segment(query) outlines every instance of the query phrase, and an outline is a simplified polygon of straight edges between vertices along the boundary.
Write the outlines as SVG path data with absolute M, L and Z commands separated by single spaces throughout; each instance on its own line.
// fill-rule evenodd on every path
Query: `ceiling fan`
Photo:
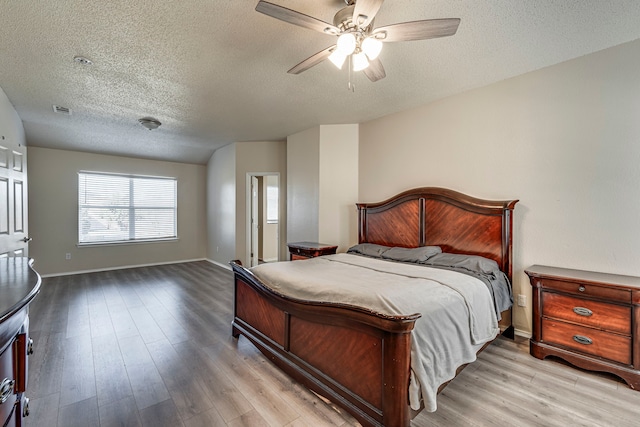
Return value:
M 286 22 L 326 34 L 338 37 L 337 43 L 313 55 L 291 68 L 287 73 L 298 74 L 328 59 L 340 69 L 348 57 L 350 70 L 363 72 L 373 83 L 387 76 L 379 57 L 383 43 L 390 42 L 422 40 L 427 39 L 450 36 L 455 34 L 460 22 L 460 18 L 437 19 L 412 21 L 374 28 L 374 19 L 384 0 L 345 0 L 347 6 L 339 10 L 334 16 L 333 25 L 299 12 L 262 0 L 256 5 L 256 11 Z

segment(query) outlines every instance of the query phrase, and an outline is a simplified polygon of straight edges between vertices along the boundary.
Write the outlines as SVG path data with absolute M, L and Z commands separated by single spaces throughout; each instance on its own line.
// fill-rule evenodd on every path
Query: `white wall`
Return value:
M 284 194 L 287 180 L 287 172 L 286 141 L 266 141 L 264 142 L 245 142 L 235 143 L 236 151 L 236 258 L 241 260 L 245 266 L 250 264 L 246 255 L 248 246 L 247 241 L 247 231 L 248 209 L 250 205 L 247 204 L 247 173 L 254 173 L 262 174 L 271 173 L 280 174 L 280 194 Z M 286 226 L 279 227 L 280 235 L 280 260 L 287 259 L 286 236 Z M 280 223 L 285 224 L 287 220 L 286 201 L 280 199 Z
M 357 211 L 355 205 L 358 200 L 358 124 L 348 124 L 346 125 L 322 125 L 288 137 L 287 144 L 287 165 L 289 180 L 287 190 L 289 221 L 287 225 L 289 241 L 311 241 L 339 245 L 338 251 L 344 251 L 350 246 L 357 243 Z
M 358 200 L 358 145 L 359 127 L 354 123 L 344 125 L 324 125 L 320 127 L 319 174 L 319 221 L 318 238 L 320 242 L 339 246 L 338 251 L 343 252 L 353 245 L 357 243 L 358 236 L 357 211 L 356 204 Z
M 204 258 L 206 253 L 205 218 L 205 167 L 201 165 L 175 163 L 34 147 L 28 147 L 29 185 L 29 215 L 30 233 L 33 240 L 30 245 L 30 256 L 36 259 L 38 272 L 46 275 L 115 268 L 129 266 L 174 262 Z M 178 241 L 78 247 L 78 211 L 77 174 L 79 170 L 176 177 L 178 185 Z M 66 252 L 71 254 L 71 260 L 64 259 Z
M 230 144 L 219 149 L 214 152 L 207 165 L 207 258 L 225 266 L 230 261 L 236 258 L 236 149 L 235 144 Z
M 514 217 L 514 293 L 527 295 L 529 304 L 526 309 L 516 308 L 514 315 L 516 328 L 527 333 L 531 330 L 530 285 L 523 271 L 528 265 L 541 264 L 640 276 L 640 41 L 635 41 L 430 104 L 426 106 L 365 123 L 360 125 L 360 152 L 359 199 L 364 202 L 380 201 L 400 191 L 419 186 L 439 186 L 451 188 L 480 198 L 503 199 L 519 198 Z
M 0 145 L 2 144 L 1 139 L 3 137 L 7 140 L 9 140 L 18 145 L 25 145 L 25 134 L 22 122 L 20 118 L 2 88 L 0 88 Z
M 287 176 L 289 177 L 287 185 L 287 209 L 288 213 L 287 230 L 287 237 L 290 242 L 309 241 L 318 241 L 319 223 L 319 151 L 320 127 L 315 127 L 287 137 Z

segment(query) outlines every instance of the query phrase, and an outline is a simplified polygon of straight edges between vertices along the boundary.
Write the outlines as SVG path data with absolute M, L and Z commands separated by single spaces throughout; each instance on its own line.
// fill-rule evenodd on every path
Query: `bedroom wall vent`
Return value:
M 53 109 L 54 112 L 57 113 L 61 114 L 70 115 L 72 114 L 72 110 L 69 108 L 56 105 L 52 105 Z

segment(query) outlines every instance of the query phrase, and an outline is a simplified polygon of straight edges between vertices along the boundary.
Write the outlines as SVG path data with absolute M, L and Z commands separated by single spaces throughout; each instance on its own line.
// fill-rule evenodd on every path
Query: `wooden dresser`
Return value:
M 533 288 L 533 335 L 529 345 L 532 356 L 542 359 L 550 355 L 557 356 L 578 367 L 589 370 L 608 372 L 619 376 L 633 389 L 640 390 L 640 277 L 625 276 L 535 265 L 525 270 Z
M 319 256 L 335 254 L 337 249 L 337 246 L 328 245 L 316 242 L 295 242 L 293 243 L 288 243 L 288 246 L 290 254 L 290 260 L 296 260 L 312 258 Z
M 29 320 L 28 312 L 30 303 L 39 291 L 41 282 L 40 277 L 32 268 L 32 262 L 26 258 L 0 258 L 0 423 L 5 427 L 20 427 L 23 423 L 22 418 L 29 414 L 28 398 L 24 395 L 27 386 L 28 370 L 27 356 L 32 352 L 32 342 L 28 336 Z

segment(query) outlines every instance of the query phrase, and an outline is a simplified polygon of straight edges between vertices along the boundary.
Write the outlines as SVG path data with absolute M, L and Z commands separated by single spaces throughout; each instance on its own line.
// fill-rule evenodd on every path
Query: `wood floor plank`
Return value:
M 184 421 L 185 427 L 226 427 L 227 424 L 222 417 L 215 408 L 213 408 L 205 412 L 194 416 Z
M 199 344 L 192 341 L 188 341 L 180 344 L 176 350 L 183 359 L 187 358 L 193 362 L 190 365 L 194 372 L 199 376 L 199 380 L 203 386 L 206 394 L 213 403 L 218 412 L 225 421 L 230 421 L 243 415 L 253 410 L 253 407 L 245 396 L 235 386 L 231 379 L 224 373 L 225 369 L 215 362 L 215 358 L 209 357 L 205 349 L 201 348 Z
M 169 393 L 141 337 L 137 336 L 118 340 L 125 365 L 137 406 L 140 411 L 148 407 L 164 401 L 171 398 Z
M 293 410 L 289 404 L 280 396 L 278 390 L 273 390 L 257 375 L 253 371 L 242 359 L 237 357 L 237 353 L 223 345 L 218 351 L 214 351 L 210 348 L 204 348 L 214 359 L 216 363 L 221 363 L 226 369 L 226 373 L 229 377 L 237 389 L 241 391 L 260 415 L 263 418 L 271 425 L 283 426 L 299 417 L 299 414 Z
M 215 407 L 207 394 L 204 387 L 199 380 L 198 375 L 191 370 L 184 358 L 180 357 L 168 340 L 166 339 L 147 344 L 147 347 L 155 364 L 167 387 L 181 419 L 185 420 Z
M 30 416 L 23 418 L 23 424 L 27 427 L 51 427 L 56 425 L 57 423 L 59 411 L 59 393 L 55 393 L 39 398 L 31 398 L 29 403 L 30 409 Z
M 99 407 L 99 413 L 100 427 L 142 427 L 142 422 L 135 401 L 129 398 L 125 398 Z
M 269 423 L 255 410 L 253 410 L 233 420 L 227 424 L 230 427 L 269 427 L 274 425 Z
M 25 426 L 182 426 L 258 426 L 293 427 L 358 426 L 349 414 L 340 413 L 279 370 L 242 336 L 238 341 L 231 336 L 233 297 L 232 276 L 229 271 L 205 262 L 187 263 L 48 278 L 44 279 L 41 292 L 31 307 L 31 336 L 34 340 L 35 353 L 29 357 L 29 380 L 27 396 L 31 397 L 31 416 L 23 420 Z M 411 423 L 412 427 L 439 426 L 571 426 L 626 427 L 636 426 L 640 417 L 640 394 L 615 377 L 579 370 L 553 359 L 543 361 L 529 356 L 528 341 L 498 339 L 439 394 L 436 413 L 421 412 Z
M 99 427 L 100 425 L 97 402 L 96 398 L 94 397 L 63 406 L 60 408 L 58 416 L 57 425 L 61 427 Z
M 88 399 L 96 397 L 96 383 L 93 359 L 93 353 L 91 339 L 90 335 L 80 335 L 65 339 L 64 344 L 64 366 L 62 372 L 62 379 L 60 393 L 60 407 Z
M 139 336 L 140 332 L 136 326 L 126 305 L 122 304 L 123 305 L 113 305 L 108 307 L 109 312 L 114 331 L 119 340 Z
M 29 370 L 28 390 L 31 397 L 36 398 L 43 397 L 60 392 L 61 388 L 64 363 L 64 352 L 65 334 L 61 332 L 52 334 L 37 333 L 30 334 L 34 342 L 33 347 L 34 353 L 28 356 Z
M 347 414 L 343 415 L 330 406 L 323 403 L 321 399 L 309 390 L 301 386 L 269 361 L 245 338 L 241 337 L 238 341 L 238 352 L 250 367 L 273 389 L 279 391 L 280 396 L 286 399 L 300 416 L 298 423 L 302 422 L 308 425 L 342 425 L 348 421 L 352 422 L 356 420 Z
M 98 403 L 100 407 L 125 398 L 133 398 L 133 393 L 124 363 L 116 334 L 98 336 L 92 339 L 92 345 Z
M 166 339 L 164 334 L 161 329 L 150 314 L 145 306 L 139 306 L 137 307 L 129 308 L 130 315 L 142 338 L 145 343 L 149 343 Z
M 169 399 L 164 401 L 160 402 L 141 410 L 140 413 L 141 420 L 144 427 L 179 427 L 184 426 L 173 400 Z

